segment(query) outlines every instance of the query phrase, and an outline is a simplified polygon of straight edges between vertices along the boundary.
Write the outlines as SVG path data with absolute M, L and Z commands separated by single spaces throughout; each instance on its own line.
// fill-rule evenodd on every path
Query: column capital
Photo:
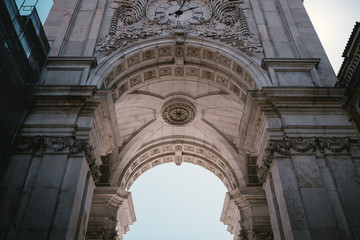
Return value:
M 136 220 L 136 218 L 132 198 L 131 193 L 119 188 L 115 187 L 97 187 L 94 191 L 90 214 L 89 221 L 89 228 L 86 239 L 95 239 L 96 235 L 103 236 L 109 236 L 113 238 L 103 238 L 106 239 L 122 239 L 122 235 L 126 233 L 129 229 L 129 225 L 132 225 Z

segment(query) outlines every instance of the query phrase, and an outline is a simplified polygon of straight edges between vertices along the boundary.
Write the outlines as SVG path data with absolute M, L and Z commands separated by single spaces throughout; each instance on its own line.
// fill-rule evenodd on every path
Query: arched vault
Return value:
M 250 57 L 238 50 L 211 40 L 192 38 L 186 39 L 184 44 L 175 44 L 172 37 L 145 40 L 139 45 L 134 45 L 124 50 L 116 52 L 99 60 L 99 65 L 92 73 L 87 84 L 96 85 L 100 88 L 110 89 L 113 106 L 110 110 L 113 117 L 113 131 L 118 149 L 117 157 L 112 162 L 110 168 L 111 175 L 110 184 L 127 190 L 136 178 L 145 171 L 156 165 L 172 161 L 178 164 L 182 162 L 190 162 L 204 167 L 211 171 L 223 181 L 229 191 L 237 187 L 246 185 L 246 155 L 238 145 L 241 129 L 242 118 L 247 99 L 248 91 L 271 85 L 268 77 L 264 70 L 260 68 L 260 62 L 256 59 Z M 189 108 L 193 108 L 192 119 L 185 123 L 179 125 L 167 120 L 165 115 L 175 118 L 179 118 L 180 124 Z M 165 114 L 165 107 L 175 101 L 176 103 L 170 112 Z

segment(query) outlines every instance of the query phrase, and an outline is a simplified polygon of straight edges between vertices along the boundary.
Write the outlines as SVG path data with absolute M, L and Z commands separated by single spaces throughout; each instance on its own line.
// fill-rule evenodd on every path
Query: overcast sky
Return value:
M 124 236 L 124 240 L 229 240 L 234 238 L 226 231 L 226 227 L 219 221 L 226 190 L 223 184 L 210 172 L 200 167 L 185 163 L 179 167 L 172 163 L 155 167 L 139 177 L 131 188 L 137 219 L 134 225 L 130 226 L 130 231 Z M 343 60 L 341 56 L 354 25 L 356 21 L 360 21 L 360 0 L 305 0 L 304 4 L 333 66 L 336 75 Z M 39 0 L 38 6 L 39 14 L 43 22 L 52 3 L 52 0 Z
M 356 21 L 360 22 L 360 0 L 343 0 L 339 1 L 335 0 L 305 0 L 304 4 L 327 54 L 334 69 L 336 74 L 337 74 L 343 60 L 341 56 L 354 26 Z

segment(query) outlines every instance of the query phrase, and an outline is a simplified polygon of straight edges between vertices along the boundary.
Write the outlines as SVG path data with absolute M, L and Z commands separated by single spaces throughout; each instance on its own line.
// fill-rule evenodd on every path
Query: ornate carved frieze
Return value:
M 265 153 L 262 160 L 263 165 L 259 168 L 258 173 L 258 177 L 260 182 L 265 182 L 267 177 L 268 172 L 270 168 L 274 158 L 274 153 L 282 155 L 288 155 L 302 153 L 315 153 L 317 150 L 321 153 L 340 153 L 344 151 L 347 151 L 350 146 L 349 138 L 340 138 L 332 137 L 334 138 L 314 137 L 304 138 L 300 137 L 296 138 L 290 138 L 286 137 L 281 140 L 270 140 L 269 147 L 265 149 Z
M 350 145 L 348 138 L 335 138 L 337 137 L 329 138 L 318 137 L 302 138 L 303 137 L 295 138 L 290 138 L 286 137 L 282 140 L 272 140 L 269 145 L 269 147 L 272 152 L 276 152 L 282 155 L 289 155 L 292 153 L 305 153 L 314 152 L 318 150 L 323 153 L 323 152 L 328 151 L 332 153 L 339 153 L 343 151 L 348 149 Z
M 25 136 L 20 136 L 19 138 L 18 136 L 14 144 L 13 150 L 18 151 L 26 151 L 35 149 L 39 149 L 43 144 L 44 141 L 42 137 L 40 136 L 35 136 L 31 137 Z
M 41 147 L 45 152 L 45 150 L 59 152 L 66 150 L 69 150 L 73 143 L 75 138 L 73 137 L 68 137 L 46 136 L 19 136 L 16 140 L 14 146 L 14 150 L 17 151 L 24 151 L 39 150 Z
M 103 226 L 89 226 L 87 227 L 86 238 L 84 239 L 105 239 L 106 233 L 105 227 Z
M 211 17 L 205 21 L 201 21 L 195 24 L 183 24 L 177 25 L 156 21 L 148 17 L 144 17 L 146 14 L 146 8 L 151 7 L 151 1 L 142 0 L 140 1 L 123 1 L 117 0 L 118 4 L 113 16 L 109 32 L 98 41 L 96 51 L 98 56 L 107 55 L 116 50 L 125 48 L 130 44 L 139 40 L 155 36 L 173 36 L 175 43 L 179 44 L 183 42 L 186 36 L 210 38 L 221 41 L 241 50 L 250 55 L 254 55 L 263 56 L 263 49 L 257 35 L 250 34 L 244 13 L 244 9 L 239 8 L 242 1 L 215 0 L 209 1 L 201 1 L 210 9 L 212 13 Z
M 82 152 L 84 153 L 94 180 L 96 182 L 99 180 L 100 176 L 99 164 L 96 158 L 93 147 L 91 147 L 87 140 L 78 140 L 72 136 L 41 136 L 20 136 L 16 139 L 13 150 L 17 152 L 30 151 L 32 152 L 40 150 L 50 152 L 61 152 L 68 153 L 72 155 L 78 154 Z
M 237 237 L 241 240 L 250 240 L 248 239 L 257 240 L 273 240 L 273 233 L 271 227 L 272 226 L 256 226 L 250 229 L 241 229 L 240 233 Z M 249 239 L 249 235 L 251 236 Z
M 103 225 L 88 225 L 85 239 L 88 240 L 100 240 L 98 239 L 107 240 L 118 240 L 120 239 L 117 232 L 116 227 L 116 221 L 110 220 L 112 219 L 107 219 Z
M 252 228 L 252 239 L 255 240 L 273 240 L 273 233 L 271 227 L 272 226 L 256 226 Z

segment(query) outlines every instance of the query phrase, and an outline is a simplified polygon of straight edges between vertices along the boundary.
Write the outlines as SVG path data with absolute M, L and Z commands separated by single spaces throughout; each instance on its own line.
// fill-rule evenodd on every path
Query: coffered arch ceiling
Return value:
M 118 157 L 111 163 L 111 185 L 128 189 L 138 176 L 153 166 L 171 161 L 178 163 L 177 153 L 181 152 L 181 162 L 191 162 L 204 167 L 211 171 L 222 180 L 229 190 L 245 185 L 246 156 L 238 146 L 240 126 L 248 91 L 270 85 L 266 74 L 260 69 L 258 61 L 210 40 L 204 40 L 200 42 L 195 39 L 187 39 L 185 43 L 180 45 L 174 44 L 173 39 L 157 39 L 152 41 L 148 41 L 122 52 L 116 52 L 101 60 L 98 67 L 93 72 L 88 84 L 95 84 L 103 88 L 110 89 L 113 102 L 113 122 L 118 150 Z M 194 108 L 193 118 L 185 124 L 174 124 L 165 117 L 164 108 L 175 101 L 176 105 L 167 116 L 177 118 L 181 123 L 183 117 L 189 115 L 188 108 Z M 216 156 L 215 161 L 211 161 L 211 156 Z M 176 147 L 182 148 L 176 152 Z M 149 156 L 144 159 L 144 154 Z M 168 152 L 164 150 L 172 148 Z

